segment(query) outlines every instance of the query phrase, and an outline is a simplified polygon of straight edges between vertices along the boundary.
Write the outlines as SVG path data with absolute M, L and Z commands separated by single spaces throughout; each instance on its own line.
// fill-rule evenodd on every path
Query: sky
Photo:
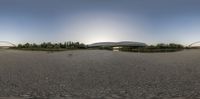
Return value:
M 77 41 L 88 44 L 99 42 L 131 41 L 143 42 L 148 44 L 165 43 L 178 43 L 186 45 L 200 40 L 200 0 L 0 0 L 0 41 L 9 41 L 15 44 L 23 43 L 28 42 L 33 43 L 50 42 L 54 42 Z

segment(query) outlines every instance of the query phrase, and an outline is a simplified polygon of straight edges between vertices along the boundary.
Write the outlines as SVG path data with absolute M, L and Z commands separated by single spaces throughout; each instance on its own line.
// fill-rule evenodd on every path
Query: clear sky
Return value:
M 111 41 L 133 41 L 144 42 L 148 44 L 163 43 L 169 43 L 171 42 L 184 44 L 186 45 L 196 41 L 200 41 L 200 0 L 0 0 L 0 41 L 9 41 L 17 44 L 18 43 L 33 42 L 31 43 L 50 42 L 79 41 L 88 44 L 96 42 Z

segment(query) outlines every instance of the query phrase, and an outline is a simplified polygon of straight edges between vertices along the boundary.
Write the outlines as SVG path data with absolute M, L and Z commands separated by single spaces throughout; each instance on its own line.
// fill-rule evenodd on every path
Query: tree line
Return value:
M 179 44 L 172 43 L 168 44 L 160 43 L 156 45 L 143 46 L 141 47 L 123 47 L 119 50 L 124 51 L 139 52 L 171 52 L 180 51 L 184 49 L 185 47 L 183 45 Z
M 78 42 L 74 42 L 68 41 L 70 42 L 58 43 L 44 42 L 40 44 L 33 43 L 17 44 L 19 45 L 14 48 L 18 49 L 37 50 L 54 51 L 64 50 L 71 49 L 88 49 L 88 48 L 93 49 L 91 48 L 89 47 L 83 43 Z M 124 51 L 128 51 L 143 52 L 160 52 L 173 51 L 177 51 L 181 50 L 185 48 L 183 45 L 179 44 L 172 43 L 168 44 L 160 43 L 156 45 L 140 46 L 142 47 L 138 46 L 120 46 L 122 47 L 118 50 Z M 100 49 L 109 50 L 113 50 L 113 47 L 115 46 L 103 47 L 99 46 L 99 47 L 92 48 L 95 49 Z
M 151 49 L 183 49 L 184 47 L 184 46 L 180 44 L 170 43 L 168 44 L 160 43 L 156 45 L 152 45 L 146 47 L 148 48 Z
M 79 42 L 74 42 L 68 41 L 70 42 L 58 43 L 44 42 L 40 44 L 33 43 L 31 44 L 32 43 L 18 44 L 19 45 L 15 48 L 23 49 L 21 48 L 26 49 L 37 49 L 35 48 L 40 49 L 40 48 L 47 49 L 83 49 L 87 48 L 87 45 L 84 44 Z

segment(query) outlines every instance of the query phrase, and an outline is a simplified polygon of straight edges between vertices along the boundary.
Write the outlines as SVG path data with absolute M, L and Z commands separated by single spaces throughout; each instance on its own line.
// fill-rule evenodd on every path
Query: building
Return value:
M 102 42 L 94 43 L 87 46 L 90 48 L 97 48 L 108 49 L 112 49 L 114 51 L 119 51 L 120 49 L 125 47 L 134 48 L 146 47 L 147 45 L 147 44 L 139 42 L 124 41 L 122 42 Z

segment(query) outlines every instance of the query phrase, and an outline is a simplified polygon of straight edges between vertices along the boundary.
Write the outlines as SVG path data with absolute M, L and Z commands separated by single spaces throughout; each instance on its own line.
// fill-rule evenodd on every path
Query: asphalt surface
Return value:
M 187 50 L 178 52 L 166 53 L 140 53 L 118 52 L 99 50 L 79 50 L 73 51 L 53 52 L 31 51 L 3 50 L 0 50 L 0 99 L 200 99 L 200 50 Z

